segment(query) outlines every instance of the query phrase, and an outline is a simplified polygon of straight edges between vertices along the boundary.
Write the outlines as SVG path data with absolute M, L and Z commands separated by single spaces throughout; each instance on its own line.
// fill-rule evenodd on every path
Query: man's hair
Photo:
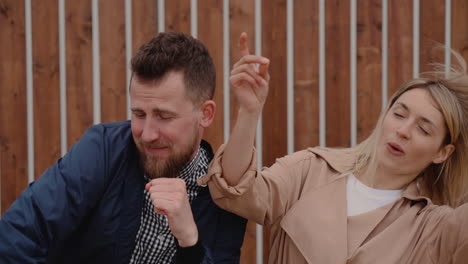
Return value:
M 169 71 L 179 71 L 183 73 L 187 96 L 191 99 L 194 104 L 198 105 L 213 98 L 216 84 L 216 71 L 211 57 L 206 47 L 198 40 L 189 35 L 177 32 L 163 32 L 154 37 L 147 43 L 141 46 L 131 61 L 131 65 L 132 75 L 143 81 L 160 81 Z

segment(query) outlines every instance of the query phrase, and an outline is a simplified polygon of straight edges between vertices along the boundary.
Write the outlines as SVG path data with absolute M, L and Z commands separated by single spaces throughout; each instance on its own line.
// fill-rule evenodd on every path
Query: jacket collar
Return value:
M 308 150 L 319 156 L 325 160 L 329 166 L 338 172 L 337 177 L 347 172 L 351 169 L 354 164 L 356 157 L 345 149 L 341 149 L 327 148 L 317 147 L 319 148 L 309 148 Z M 431 200 L 428 197 L 421 195 L 421 193 L 418 182 L 415 180 L 408 185 L 403 192 L 402 197 L 414 201 L 423 201 L 428 204 L 432 204 Z
M 283 218 L 280 224 L 302 254 L 308 263 L 345 263 L 347 256 L 347 225 L 346 194 L 345 190 L 346 186 L 346 177 L 337 177 L 338 173 L 333 181 L 303 195 L 299 201 L 291 208 Z M 322 252 L 327 252 L 333 247 L 334 254 L 325 254 Z
M 330 178 L 325 184 L 304 194 L 286 214 L 281 221 L 281 226 L 289 236 L 302 254 L 309 263 L 345 263 L 347 259 L 347 221 L 346 174 L 352 167 L 355 161 L 355 157 L 348 152 L 340 150 L 323 148 L 310 148 L 309 150 L 326 161 L 329 166 L 335 171 Z M 420 195 L 416 181 L 413 181 L 406 189 L 403 193 L 403 197 L 416 202 L 421 201 L 431 203 L 428 198 Z M 374 220 L 373 227 L 368 230 L 368 234 L 372 233 L 373 228 L 379 224 L 385 216 L 392 208 L 389 206 L 387 210 L 379 217 Z M 327 251 L 331 248 L 335 249 L 333 254 L 322 254 Z

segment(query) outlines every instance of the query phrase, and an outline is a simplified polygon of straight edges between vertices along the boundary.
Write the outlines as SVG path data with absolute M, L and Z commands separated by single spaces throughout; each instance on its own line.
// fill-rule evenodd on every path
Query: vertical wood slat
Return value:
M 263 151 L 263 166 L 270 166 L 274 163 L 276 158 L 281 157 L 287 154 L 287 131 L 286 127 L 287 123 L 287 111 L 286 100 L 287 96 L 286 89 L 286 71 L 287 60 L 286 55 L 286 0 L 264 0 L 262 3 L 262 55 L 270 59 L 271 63 L 270 73 L 271 77 L 268 98 L 265 104 L 263 114 Z M 269 246 L 269 229 L 264 228 L 264 261 L 268 264 Z
M 468 2 L 465 0 L 452 0 L 452 11 L 451 9 L 452 16 L 451 22 L 452 44 L 452 48 L 460 53 L 464 58 L 464 59 L 468 61 Z M 453 58 L 452 61 L 453 64 Z
M 251 54 L 255 54 L 255 33 L 254 29 L 255 17 L 255 5 L 254 1 L 230 0 L 230 54 L 231 70 L 233 65 L 240 59 L 239 46 L 239 37 L 242 32 L 246 32 L 248 37 L 248 47 Z M 239 105 L 238 101 L 232 91 L 230 94 L 230 113 L 231 121 L 230 126 L 232 131 L 232 129 L 237 116 L 237 112 Z
M 34 172 L 36 179 L 61 156 L 60 127 L 60 100 L 59 77 L 58 31 L 58 6 L 56 0 L 44 0 L 46 1 L 32 0 L 32 36 L 34 99 L 34 133 L 35 165 Z
M 358 0 L 357 5 L 357 108 L 358 118 L 357 129 L 358 143 L 368 137 L 374 128 L 381 109 L 382 83 L 381 85 L 382 61 L 382 45 L 381 41 L 382 37 L 382 10 L 380 2 L 363 0 Z
M 187 34 L 191 34 L 190 21 L 191 16 L 190 15 L 190 0 L 186 0 L 182 1 L 165 1 L 165 15 L 166 31 L 175 31 L 182 32 Z M 217 36 L 220 37 L 222 36 Z
M 132 46 L 133 44 L 132 50 L 133 50 L 132 54 L 134 54 L 139 47 L 148 41 L 157 34 L 157 30 L 158 26 L 157 21 L 157 1 L 153 0 L 140 0 L 136 1 L 132 1 Z M 130 65 L 127 66 L 130 67 Z
M 346 147 L 350 145 L 350 55 L 350 34 L 349 30 L 350 12 L 350 8 L 349 1 L 330 0 L 332 1 L 326 1 L 326 71 L 326 145 L 332 147 Z
M 66 64 L 67 72 L 67 120 L 68 142 L 69 146 L 73 145 L 93 123 L 93 105 L 92 62 L 92 28 L 91 1 L 69 1 L 65 3 L 66 25 L 66 56 L 67 60 Z
M 413 52 L 412 48 L 413 44 L 412 18 L 413 10 L 412 1 L 402 0 L 393 0 L 388 2 L 388 53 L 388 99 L 399 88 L 402 83 L 412 78 L 413 60 L 412 62 Z
M 198 38 L 208 49 L 216 68 L 216 84 L 214 100 L 217 106 L 216 111 L 215 118 L 209 128 L 205 130 L 203 138 L 206 139 L 215 150 L 224 142 L 224 128 L 223 118 L 224 114 L 223 107 L 223 74 L 223 38 L 220 36 L 223 36 L 223 1 L 198 0 L 198 5 Z
M 99 1 L 100 51 L 101 94 L 101 109 L 95 109 L 101 111 L 101 118 L 102 122 L 120 121 L 126 119 L 127 108 L 126 95 L 126 68 L 127 70 L 125 51 L 126 47 L 125 42 L 125 18 L 124 1 L 115 2 L 109 1 Z
M 445 1 L 437 0 L 424 0 L 420 2 L 420 54 L 420 71 L 422 72 L 429 71 L 433 69 L 429 64 L 435 62 L 444 64 L 444 50 L 437 46 L 445 43 Z
M 3 62 L 0 69 L 0 124 L 9 124 L 0 126 L 0 153 L 1 209 L 3 213 L 27 184 L 27 163 L 24 36 L 24 1 L 5 0 L 0 2 L 0 56 Z M 35 170 L 37 176 L 58 156 L 57 149 L 59 138 L 54 128 L 60 124 L 57 107 L 58 92 L 55 84 L 58 78 L 56 38 L 56 1 L 33 1 L 33 35 L 35 142 L 36 155 Z M 92 123 L 91 10 L 89 1 L 78 2 L 66 1 L 67 44 L 68 126 L 70 144 L 74 143 Z M 266 165 L 271 165 L 275 158 L 286 154 L 286 107 L 285 103 L 286 93 L 286 19 L 285 15 L 286 1 L 263 1 L 263 54 L 271 59 L 271 89 L 264 115 L 264 159 Z M 349 117 L 349 41 L 349 8 L 345 1 L 327 1 L 327 111 L 327 145 L 349 145 L 349 120 L 342 120 Z M 295 148 L 299 149 L 316 144 L 317 125 L 314 120 L 316 113 L 316 58 L 316 21 L 318 14 L 314 14 L 317 4 L 312 0 L 295 0 L 295 7 L 295 118 Z M 363 24 L 358 33 L 358 75 L 359 139 L 363 138 L 373 125 L 376 117 L 363 114 L 379 112 L 375 105 L 380 89 L 378 70 L 370 65 L 377 67 L 379 56 L 374 49 L 379 46 L 380 32 L 377 25 L 380 12 L 378 4 L 374 1 L 365 4 L 360 1 L 358 22 Z M 100 1 L 102 97 L 103 101 L 103 121 L 120 119 L 122 102 L 121 85 L 125 83 L 123 41 L 121 29 L 123 14 L 120 7 Z M 412 77 L 412 1 L 402 0 L 393 0 L 389 2 L 389 58 L 388 85 L 390 93 L 396 90 L 401 83 Z M 133 35 L 133 51 L 157 33 L 157 1 L 149 0 L 132 1 Z M 237 60 L 236 50 L 239 33 L 246 30 L 249 34 L 251 50 L 254 54 L 253 1 L 231 0 L 230 38 L 231 42 L 231 65 Z M 421 2 L 421 40 L 423 53 L 427 38 L 444 44 L 444 1 L 425 1 Z M 453 48 L 460 51 L 468 60 L 467 5 L 465 0 L 453 0 L 452 11 L 452 38 Z M 219 34 L 209 31 L 219 27 L 205 22 L 212 18 L 218 19 L 218 8 L 208 8 L 208 4 L 200 0 L 199 17 L 200 36 L 215 57 L 222 45 Z M 190 1 L 166 1 L 166 29 L 190 33 Z M 243 263 L 254 263 L 254 241 L 255 226 L 250 223 L 243 250 Z M 421 54 L 421 69 L 425 69 L 426 59 L 434 56 Z M 207 135 L 216 146 L 220 143 L 217 135 Z M 217 62 L 218 79 L 222 76 L 222 64 Z M 236 102 L 232 101 L 232 118 L 236 113 Z M 222 102 L 218 107 L 218 118 L 222 116 L 220 112 Z M 218 132 L 218 119 L 213 125 Z M 218 80 L 217 95 L 221 92 Z M 221 129 L 218 137 L 223 138 Z
M 238 61 L 240 57 L 239 50 L 239 37 L 242 32 L 246 32 L 248 36 L 248 47 L 251 54 L 255 54 L 255 33 L 254 29 L 255 21 L 255 1 L 234 0 L 230 0 L 230 23 L 229 27 L 230 29 L 229 36 L 230 42 L 229 49 L 231 70 L 232 70 L 232 65 Z M 246 264 L 255 263 L 256 257 L 256 224 L 249 220 L 247 227 L 241 252 L 241 263 Z M 239 104 L 232 91 L 230 91 L 230 128 L 232 129 L 237 116 Z
M 319 99 L 318 80 L 319 76 L 318 71 L 319 64 L 318 60 L 319 56 L 318 51 L 318 0 L 296 0 L 294 4 L 294 67 L 295 73 L 294 77 L 295 129 L 295 147 L 295 151 L 311 147 L 319 145 Z
M 0 163 L 1 173 L 0 177 L 1 185 L 1 213 L 7 210 L 10 205 L 22 191 L 25 187 L 28 181 L 27 176 L 27 139 L 26 122 L 27 118 L 26 107 L 26 81 L 25 48 L 25 8 L 24 1 L 8 0 L 0 1 L 0 57 L 3 61 L 0 65 L 0 106 L 2 110 L 0 114 Z

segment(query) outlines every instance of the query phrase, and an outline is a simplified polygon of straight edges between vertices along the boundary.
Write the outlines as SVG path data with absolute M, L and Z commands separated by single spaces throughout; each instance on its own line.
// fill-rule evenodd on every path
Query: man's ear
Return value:
M 210 126 L 214 119 L 216 110 L 216 105 L 214 101 L 212 100 L 207 100 L 200 106 L 201 116 L 200 125 L 201 127 L 206 128 Z
M 454 151 L 455 150 L 455 146 L 452 144 L 448 144 L 443 146 L 442 146 L 439 152 L 435 158 L 434 157 L 433 163 L 438 164 L 439 164 L 447 160 Z

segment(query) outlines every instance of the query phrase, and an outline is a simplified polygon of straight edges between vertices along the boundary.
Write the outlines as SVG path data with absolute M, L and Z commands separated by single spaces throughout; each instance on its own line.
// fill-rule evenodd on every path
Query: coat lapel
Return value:
M 290 209 L 281 222 L 281 226 L 293 241 L 304 257 L 310 263 L 345 263 L 347 258 L 347 225 L 346 192 L 346 177 L 341 177 L 319 188 L 307 193 Z M 323 253 L 333 251 L 332 254 Z

